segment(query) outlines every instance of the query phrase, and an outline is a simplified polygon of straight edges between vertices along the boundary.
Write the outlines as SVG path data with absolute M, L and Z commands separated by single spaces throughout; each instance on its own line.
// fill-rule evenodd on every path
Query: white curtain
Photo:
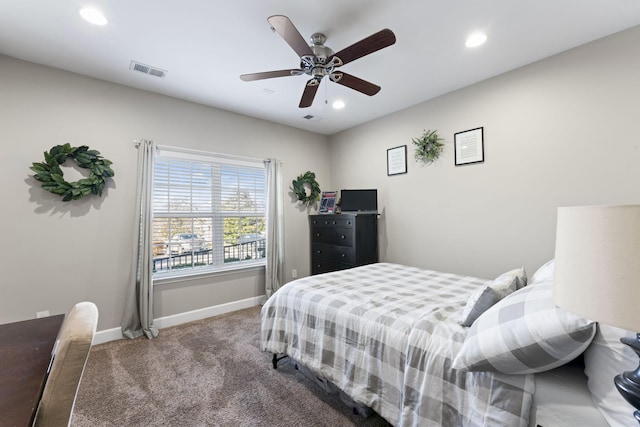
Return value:
M 284 252 L 284 239 L 283 194 L 282 179 L 281 175 L 282 163 L 275 159 L 270 159 L 266 162 L 267 176 L 267 234 L 266 238 L 267 250 L 265 291 L 268 299 L 282 284 Z
M 152 141 L 142 140 L 138 146 L 138 155 L 135 215 L 135 227 L 133 231 L 133 259 L 129 282 L 129 292 L 121 325 L 123 335 L 128 338 L 135 338 L 143 334 L 151 339 L 157 337 L 159 332 L 154 326 L 153 311 L 152 247 L 151 243 L 152 219 L 152 199 L 154 168 L 154 162 L 156 147 Z

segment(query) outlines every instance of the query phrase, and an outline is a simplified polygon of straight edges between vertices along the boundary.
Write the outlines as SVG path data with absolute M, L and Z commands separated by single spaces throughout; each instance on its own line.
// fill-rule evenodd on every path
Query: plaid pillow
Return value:
M 595 323 L 580 317 L 555 306 L 552 300 L 553 280 L 549 279 L 523 288 L 509 295 L 489 309 L 476 320 L 471 327 L 460 351 L 453 363 L 453 368 L 466 371 L 491 371 L 512 374 L 522 374 L 546 371 L 565 364 L 581 354 L 589 345 L 595 333 Z

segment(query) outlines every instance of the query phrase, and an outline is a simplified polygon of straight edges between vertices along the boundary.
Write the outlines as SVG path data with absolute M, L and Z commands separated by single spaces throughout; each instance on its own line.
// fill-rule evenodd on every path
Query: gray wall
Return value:
M 466 88 L 331 137 L 332 188 L 378 188 L 381 209 L 381 258 L 388 261 L 491 278 L 508 269 L 524 265 L 530 273 L 554 255 L 556 207 L 568 205 L 640 203 L 640 163 L 638 121 L 640 90 L 640 26 Z M 484 126 L 485 140 L 485 163 L 454 167 L 453 133 Z M 412 138 L 420 136 L 424 129 L 437 129 L 446 140 L 445 152 L 436 164 L 422 167 L 414 161 Z M 386 176 L 386 149 L 406 144 L 408 148 L 408 174 Z M 428 84 L 415 75 L 416 84 Z
M 0 172 L 3 229 L 0 253 L 4 275 L 0 283 L 0 323 L 34 318 L 37 312 L 66 313 L 77 301 L 90 300 L 97 304 L 100 312 L 99 331 L 119 326 L 130 272 L 136 173 L 136 150 L 132 141 L 139 138 L 151 139 L 160 144 L 263 158 L 274 157 L 284 161 L 284 183 L 288 186 L 295 177 L 307 170 L 315 171 L 323 188 L 329 184 L 329 151 L 326 137 L 279 125 L 38 65 L 0 55 L 0 138 L 2 146 L 2 165 Z M 67 142 L 74 146 L 88 145 L 113 162 L 114 180 L 102 198 L 90 198 L 64 203 L 58 197 L 42 190 L 29 169 L 30 163 L 43 161 L 43 151 Z M 157 318 L 257 296 L 264 295 L 264 269 L 156 286 Z M 296 207 L 285 195 L 286 248 L 285 272 L 289 281 L 292 268 L 297 269 L 300 276 L 309 274 L 307 212 Z M 75 169 L 70 168 L 64 173 L 69 181 L 74 180 Z
M 323 189 L 378 188 L 383 214 L 380 221 L 381 260 L 486 277 L 523 265 L 531 272 L 553 256 L 556 206 L 611 203 L 640 203 L 639 139 L 637 129 L 640 64 L 640 26 L 416 106 L 330 138 L 1 56 L 0 61 L 0 132 L 3 166 L 0 170 L 3 230 L 0 258 L 5 271 L 0 284 L 0 323 L 33 318 L 37 311 L 67 312 L 76 301 L 93 300 L 100 309 L 99 331 L 119 326 L 131 264 L 132 227 L 136 158 L 132 140 L 146 137 L 162 144 L 263 158 L 274 157 L 284 160 L 285 185 L 305 170 L 314 170 Z M 65 203 L 41 189 L 30 176 L 30 163 L 43 160 L 42 152 L 64 142 L 89 145 L 114 162 L 115 178 L 104 197 Z M 263 272 L 259 270 L 157 286 L 156 292 L 157 318 L 264 294 Z M 286 280 L 295 267 L 301 277 L 309 273 L 307 213 L 285 196 Z M 485 163 L 453 167 L 453 133 L 480 126 L 485 129 Z M 421 166 L 414 162 L 411 140 L 425 129 L 438 129 L 448 142 L 443 155 L 435 165 Z M 405 144 L 409 147 L 409 174 L 386 176 L 386 149 Z

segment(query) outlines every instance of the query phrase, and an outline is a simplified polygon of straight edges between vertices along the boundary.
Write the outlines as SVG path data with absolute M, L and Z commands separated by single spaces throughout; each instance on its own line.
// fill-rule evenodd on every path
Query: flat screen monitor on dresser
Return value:
M 344 213 L 358 213 L 377 214 L 377 189 L 343 189 L 340 194 L 341 198 L 341 211 Z

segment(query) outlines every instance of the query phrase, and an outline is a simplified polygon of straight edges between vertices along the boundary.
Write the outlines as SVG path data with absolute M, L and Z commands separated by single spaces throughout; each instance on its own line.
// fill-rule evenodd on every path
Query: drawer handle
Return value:
M 317 254 L 321 254 L 322 253 L 321 250 L 317 250 Z
M 341 235 L 341 239 L 345 239 L 346 238 L 345 235 Z
M 325 225 L 329 223 L 328 221 L 323 222 L 325 223 Z
M 342 253 L 341 255 L 344 259 L 346 256 L 346 254 Z
M 336 223 L 337 225 L 337 221 L 333 221 L 334 226 Z
M 321 233 L 316 233 L 316 237 L 320 237 Z

